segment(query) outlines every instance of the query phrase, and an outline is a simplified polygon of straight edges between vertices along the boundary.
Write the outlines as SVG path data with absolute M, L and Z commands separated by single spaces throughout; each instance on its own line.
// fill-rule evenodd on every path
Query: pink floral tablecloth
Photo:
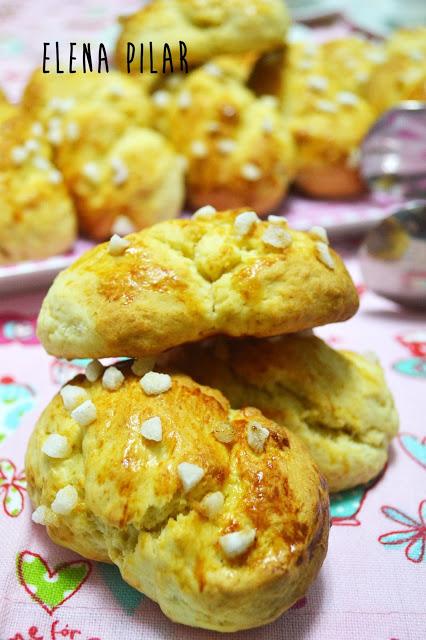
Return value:
M 347 250 L 347 259 L 361 293 L 361 307 L 357 316 L 345 324 L 323 327 L 316 332 L 337 348 L 376 351 L 385 369 L 401 418 L 401 433 L 392 445 L 388 467 L 377 483 L 334 496 L 331 503 L 332 519 L 329 552 L 319 578 L 302 601 L 274 624 L 261 629 L 231 635 L 237 640 L 426 640 L 426 317 L 406 312 L 363 288 L 353 252 Z M 44 292 L 0 297 L 0 640 L 53 640 L 63 638 L 82 640 L 212 640 L 223 636 L 170 623 L 152 601 L 125 585 L 114 567 L 87 561 L 49 542 L 43 527 L 33 524 L 23 471 L 24 448 L 38 415 L 59 387 L 84 365 L 84 361 L 64 362 L 46 355 L 35 336 L 35 321 Z M 94 33 L 104 42 L 112 41 L 115 34 L 114 19 L 117 14 L 132 11 L 139 4 L 136 0 L 71 2 L 0 0 L 0 83 L 16 99 L 31 68 L 40 63 L 42 41 L 94 39 Z M 332 215 L 326 205 L 304 205 L 296 201 L 291 213 L 298 227 L 311 216 Z M 344 206 L 347 219 L 366 211 L 362 204 Z

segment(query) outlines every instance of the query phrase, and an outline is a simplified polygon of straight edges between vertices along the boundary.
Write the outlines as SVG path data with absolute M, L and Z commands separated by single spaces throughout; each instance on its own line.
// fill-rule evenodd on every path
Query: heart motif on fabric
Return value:
M 90 574 L 92 565 L 87 561 L 81 560 L 64 563 L 51 570 L 45 560 L 38 554 L 26 550 L 17 555 L 17 573 L 19 581 L 29 595 L 50 615 L 67 600 L 71 598 L 82 586 Z
M 426 436 L 422 440 L 420 437 L 413 434 L 406 433 L 402 433 L 398 435 L 398 439 L 403 449 L 409 456 L 411 458 L 421 466 L 426 469 Z

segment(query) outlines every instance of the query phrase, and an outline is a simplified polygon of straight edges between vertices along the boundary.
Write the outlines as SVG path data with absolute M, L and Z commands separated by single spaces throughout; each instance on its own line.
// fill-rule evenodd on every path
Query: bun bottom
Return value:
M 306 194 L 316 198 L 331 199 L 354 198 L 364 193 L 366 189 L 366 185 L 357 169 L 350 168 L 343 165 L 330 165 L 332 166 L 314 167 L 307 168 L 298 172 L 295 182 L 298 187 Z

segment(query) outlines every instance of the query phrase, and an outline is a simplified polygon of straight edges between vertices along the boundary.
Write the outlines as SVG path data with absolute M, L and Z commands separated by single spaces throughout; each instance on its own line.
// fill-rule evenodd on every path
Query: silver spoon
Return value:
M 381 198 L 388 196 L 409 199 L 416 199 L 426 197 L 426 103 L 418 101 L 405 101 L 388 111 L 379 118 L 371 128 L 365 137 L 361 145 L 360 156 L 360 170 L 364 180 L 368 183 L 374 197 Z
M 426 201 L 411 201 L 404 205 L 368 233 L 360 249 L 359 255 L 361 268 L 366 285 L 376 293 L 404 305 L 418 308 L 426 309 Z
M 426 102 L 409 101 L 400 104 L 383 115 L 370 129 L 361 146 L 360 169 L 375 198 L 394 198 L 409 201 L 399 205 L 395 212 L 369 231 L 359 251 L 361 268 L 367 286 L 377 293 L 405 305 L 426 309 L 426 199 L 426 155 Z

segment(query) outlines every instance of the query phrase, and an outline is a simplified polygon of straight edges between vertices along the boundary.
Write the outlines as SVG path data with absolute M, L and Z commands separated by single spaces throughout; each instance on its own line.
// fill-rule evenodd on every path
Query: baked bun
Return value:
M 132 122 L 125 113 L 112 109 L 99 111 L 98 104 L 87 102 L 73 107 L 62 119 L 63 138 L 56 151 L 56 161 L 63 174 L 77 207 L 80 226 L 84 233 L 98 240 L 104 240 L 116 232 L 121 233 L 118 221 L 124 220 L 127 227 L 124 233 L 143 228 L 165 219 L 176 217 L 180 212 L 184 199 L 184 165 L 181 157 L 160 133 Z M 78 132 L 77 136 L 71 139 L 65 135 L 69 130 Z
M 426 101 L 426 27 L 420 27 L 416 29 L 401 29 L 391 36 L 387 43 L 387 59 L 376 68 L 369 81 L 366 91 L 369 100 L 378 112 L 383 112 L 405 100 L 413 100 Z
M 267 336 L 296 331 L 346 319 L 354 314 L 358 306 L 358 298 L 354 285 L 339 256 L 329 248 L 323 235 L 289 230 L 284 221 L 261 222 L 254 212 L 228 211 L 216 213 L 208 208 L 199 212 L 192 218 L 164 222 L 127 237 L 126 241 L 117 247 L 115 241 L 94 247 L 56 278 L 42 305 L 38 326 L 38 336 L 49 353 L 66 358 L 130 355 L 137 357 L 160 352 L 174 346 L 215 334 Z
M 17 111 L 17 107 L 9 102 L 6 97 L 0 89 L 0 124 L 15 115 Z
M 359 196 L 366 188 L 359 172 L 359 146 L 375 119 L 374 112 L 365 100 L 349 92 L 328 92 L 317 99 L 309 110 L 290 118 L 289 125 L 294 138 L 298 154 L 298 168 L 295 182 L 303 191 L 312 196 L 322 198 L 349 198 Z
M 157 125 L 176 147 L 188 159 L 187 180 L 187 199 L 194 209 L 208 202 L 219 209 L 224 208 L 247 206 L 262 214 L 276 207 L 282 200 L 294 171 L 294 148 L 292 138 L 288 130 L 283 124 L 276 100 L 269 97 L 257 99 L 234 75 L 230 66 L 224 68 L 217 64 L 210 63 L 193 72 L 172 92 L 155 92 L 154 97 L 158 112 Z
M 355 82 L 356 72 L 343 74 L 346 80 L 339 80 L 337 69 L 331 59 L 333 45 L 338 59 L 344 58 L 345 45 L 341 41 L 340 45 L 329 43 L 330 51 L 326 50 L 326 45 L 321 46 L 296 43 L 288 47 L 283 64 L 281 81 L 278 88 L 285 124 L 293 135 L 297 153 L 296 185 L 309 195 L 321 198 L 348 198 L 360 195 L 366 189 L 358 169 L 359 146 L 376 117 L 374 111 L 359 94 Z M 343 69 L 343 59 L 339 65 Z M 363 66 L 367 66 L 368 59 Z
M 371 358 L 347 351 L 337 351 L 315 336 L 288 335 L 280 338 L 258 340 L 252 339 L 234 340 L 222 338 L 184 347 L 166 354 L 167 361 L 176 365 L 202 383 L 211 385 L 223 392 L 235 409 L 248 404 L 258 407 L 264 414 L 298 435 L 304 442 L 328 483 L 331 492 L 341 491 L 369 481 L 381 472 L 387 461 L 389 443 L 398 431 L 398 417 L 380 365 Z
M 73 205 L 60 173 L 51 162 L 51 151 L 50 146 L 40 133 L 40 127 L 25 116 L 20 113 L 4 122 L 0 127 L 0 264 L 12 263 L 24 260 L 36 260 L 60 253 L 71 247 L 76 237 L 76 218 Z
M 63 174 L 76 205 L 81 230 L 87 235 L 98 240 L 104 240 L 115 231 L 121 234 L 140 229 L 162 220 L 179 215 L 184 199 L 184 165 L 180 156 L 160 134 L 150 129 L 151 107 L 149 100 L 135 80 L 118 72 L 112 72 L 105 77 L 88 77 L 81 74 L 46 77 L 35 71 L 27 87 L 23 104 L 43 123 L 55 150 L 55 162 Z
M 159 395 L 147 395 L 128 364 L 120 365 L 108 382 L 118 375 L 119 387 L 108 391 L 99 380 L 90 384 L 83 375 L 73 379 L 74 392 L 61 391 L 69 406 L 87 399 L 72 417 L 58 394 L 41 416 L 29 442 L 26 458 L 27 488 L 36 511 L 32 519 L 46 525 L 48 534 L 54 542 L 92 559 L 116 563 L 125 581 L 158 603 L 164 613 L 174 621 L 213 630 L 232 631 L 259 626 L 272 621 L 302 596 L 316 576 L 326 554 L 329 524 L 327 490 L 317 468 L 297 437 L 269 420 L 255 409 L 231 410 L 226 399 L 219 392 L 197 384 L 182 374 L 164 375 L 170 388 Z M 97 414 L 87 414 L 88 405 Z
M 127 42 L 135 44 L 137 63 L 133 63 L 131 70 L 139 74 L 140 70 L 138 57 L 140 43 L 152 42 L 154 68 L 161 73 L 163 65 L 163 44 L 168 43 L 172 54 L 174 67 L 180 69 L 180 42 L 183 37 L 187 50 L 186 60 L 190 68 L 203 63 L 218 55 L 247 53 L 255 50 L 260 52 L 276 48 L 283 44 L 289 21 L 289 17 L 284 3 L 280 0 L 211 0 L 207 3 L 196 0 L 155 0 L 134 14 L 120 19 L 123 27 L 116 46 L 116 63 L 121 70 L 127 72 Z M 145 73 L 149 74 L 149 56 L 145 54 L 143 63 Z

